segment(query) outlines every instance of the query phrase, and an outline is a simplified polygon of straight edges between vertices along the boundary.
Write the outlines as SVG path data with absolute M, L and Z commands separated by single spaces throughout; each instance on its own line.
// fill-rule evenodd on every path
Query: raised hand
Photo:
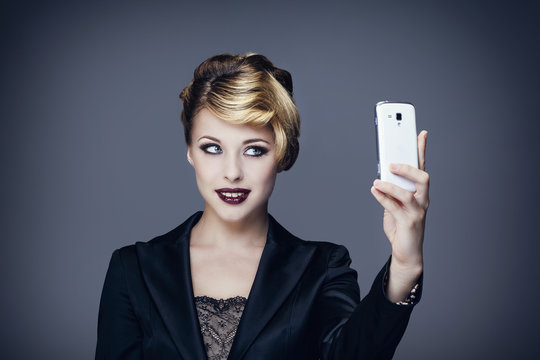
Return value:
M 393 302 L 395 297 L 399 301 L 408 294 L 411 288 L 417 280 L 423 269 L 423 254 L 422 249 L 423 245 L 426 213 L 429 205 L 429 176 L 425 169 L 425 156 L 427 133 L 424 129 L 417 137 L 418 149 L 419 169 L 403 164 L 392 164 L 391 169 L 392 173 L 405 177 L 413 182 L 417 191 L 413 193 L 388 182 L 375 180 L 371 190 L 374 197 L 384 208 L 383 228 L 386 235 L 392 246 L 392 260 L 390 268 L 390 274 L 387 291 L 387 295 Z

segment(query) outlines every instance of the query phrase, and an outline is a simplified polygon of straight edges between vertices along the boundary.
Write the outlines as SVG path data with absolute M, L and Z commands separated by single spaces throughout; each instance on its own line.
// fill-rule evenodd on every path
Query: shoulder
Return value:
M 189 236 L 192 228 L 198 221 L 202 214 L 201 210 L 192 215 L 179 225 L 165 233 L 146 241 L 137 241 L 136 243 L 119 248 L 114 252 L 118 252 L 127 256 L 133 255 L 138 247 L 155 247 L 175 245 L 182 241 L 189 240 Z
M 329 259 L 329 261 L 345 257 L 349 258 L 349 252 L 347 248 L 343 245 L 331 242 L 325 241 L 301 240 L 303 242 L 307 245 L 316 247 L 319 252 L 326 255 Z
M 115 260 L 123 263 L 131 261 L 137 257 L 137 248 L 151 248 L 155 246 L 172 245 L 178 240 L 178 231 L 180 226 L 164 234 L 155 237 L 147 241 L 137 241 L 136 243 L 124 246 L 117 249 L 113 252 L 111 261 Z
M 161 235 L 157 236 L 146 242 L 139 242 L 135 244 L 146 244 L 151 246 L 156 245 L 172 245 L 177 243 L 180 241 L 190 240 L 189 239 L 190 234 L 193 227 L 199 220 L 202 215 L 202 211 L 198 211 L 185 220 L 185 221 L 173 229 Z
M 321 260 L 325 263 L 328 270 L 338 268 L 350 269 L 350 266 L 352 261 L 350 257 L 348 249 L 343 245 L 325 241 L 308 241 L 302 240 L 311 246 L 316 247 L 316 251 L 322 259 Z
M 176 248 L 183 241 L 188 239 L 192 227 L 198 220 L 200 216 L 200 213 L 196 213 L 181 224 L 169 231 L 161 235 L 155 237 L 147 241 L 140 241 L 117 249 L 113 252 L 111 260 L 111 266 L 118 268 L 131 269 L 138 266 L 141 255 L 154 255 L 157 253 L 167 252 L 171 247 Z
M 310 248 L 314 249 L 317 256 L 325 258 L 330 267 L 337 266 L 347 266 L 351 263 L 348 249 L 343 245 L 327 241 L 306 240 L 294 235 L 277 222 L 273 217 L 270 217 L 269 240 L 276 242 L 285 246 L 296 246 Z

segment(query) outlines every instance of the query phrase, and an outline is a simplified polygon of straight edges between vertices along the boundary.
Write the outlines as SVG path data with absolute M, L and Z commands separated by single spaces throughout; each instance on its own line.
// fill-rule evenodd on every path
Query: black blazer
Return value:
M 349 267 L 351 261 L 346 247 L 326 242 L 304 241 L 291 234 L 270 217 L 267 239 L 256 275 L 228 359 L 260 360 L 265 359 L 295 360 L 308 359 L 391 359 L 404 332 L 413 306 L 393 304 L 385 297 L 383 283 L 389 261 L 377 276 L 369 293 L 361 302 L 356 271 Z M 202 215 L 199 211 L 175 229 L 146 243 L 141 242 L 116 250 L 113 254 L 105 280 L 99 312 L 96 359 L 174 359 L 197 360 L 206 358 L 195 305 L 191 280 L 189 246 L 190 231 Z

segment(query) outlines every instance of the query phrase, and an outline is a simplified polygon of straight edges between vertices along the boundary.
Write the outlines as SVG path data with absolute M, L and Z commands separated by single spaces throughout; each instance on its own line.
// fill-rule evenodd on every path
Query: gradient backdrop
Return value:
M 540 12 L 536 1 L 337 1 L 331 2 L 307 1 L 10 1 L 1 4 L 0 157 L 1 163 L 0 316 L 0 358 L 5 359 L 89 359 L 93 357 L 99 299 L 106 269 L 113 249 L 167 232 L 203 206 L 191 168 L 186 160 L 178 96 L 199 63 L 216 52 L 260 52 L 293 74 L 296 101 L 302 117 L 301 154 L 293 170 L 280 174 L 270 207 L 271 213 L 294 234 L 307 239 L 333 241 L 349 247 L 364 295 L 391 250 L 382 230 L 382 209 L 368 191 L 377 171 L 372 106 L 382 99 L 411 101 L 416 105 L 418 129 L 429 129 L 427 165 L 431 176 L 431 201 L 425 239 L 425 294 L 397 351 L 395 359 L 529 359 L 538 354 L 539 294 L 537 262 L 540 251 L 538 228 L 539 180 Z

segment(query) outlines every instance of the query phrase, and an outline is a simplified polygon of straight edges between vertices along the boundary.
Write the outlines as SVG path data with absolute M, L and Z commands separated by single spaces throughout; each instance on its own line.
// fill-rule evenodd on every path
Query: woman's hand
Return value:
M 384 231 L 392 246 L 392 258 L 387 293 L 391 301 L 401 301 L 409 292 L 423 270 L 423 254 L 422 249 L 425 225 L 425 218 L 429 203 L 429 176 L 425 169 L 425 155 L 427 131 L 423 130 L 418 136 L 417 141 L 418 145 L 419 169 L 403 164 L 395 164 L 395 168 L 391 167 L 392 173 L 405 177 L 413 182 L 417 191 L 413 193 L 393 184 L 379 180 L 375 180 L 371 190 L 374 197 L 385 208 L 383 221 Z

